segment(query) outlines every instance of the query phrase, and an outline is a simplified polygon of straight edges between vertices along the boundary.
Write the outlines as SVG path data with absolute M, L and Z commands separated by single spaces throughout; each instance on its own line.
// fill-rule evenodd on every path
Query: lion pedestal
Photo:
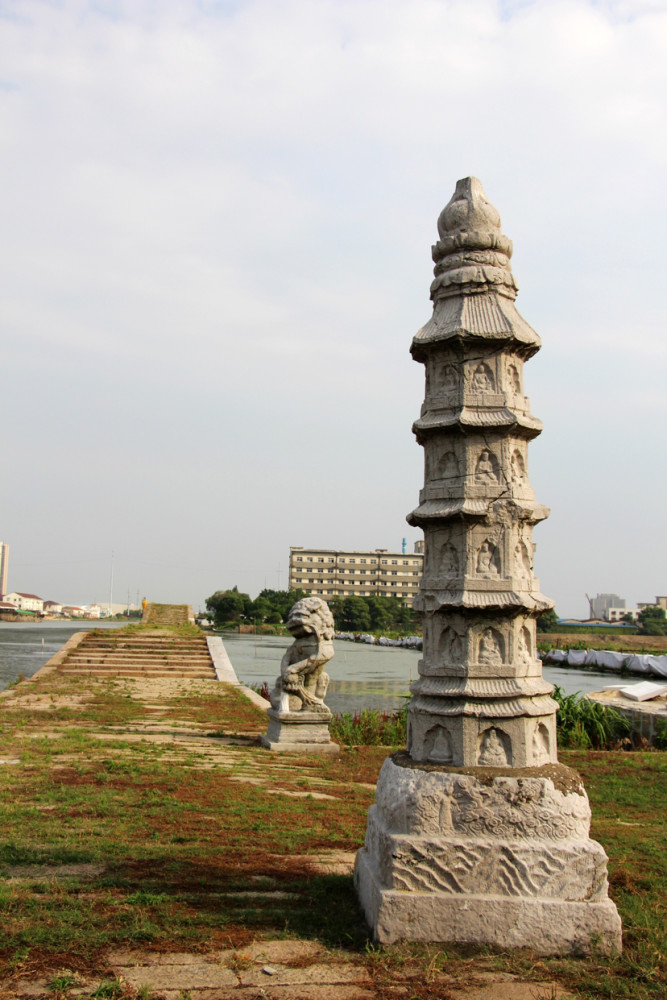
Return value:
M 334 655 L 333 645 L 334 623 L 328 604 L 318 598 L 304 598 L 292 607 L 286 625 L 296 639 L 283 656 L 280 675 L 271 694 L 271 707 L 268 711 L 269 723 L 267 733 L 260 737 L 262 745 L 274 751 L 327 754 L 336 755 L 340 747 L 330 740 L 329 725 L 332 715 L 323 700 L 330 680 L 323 667 Z

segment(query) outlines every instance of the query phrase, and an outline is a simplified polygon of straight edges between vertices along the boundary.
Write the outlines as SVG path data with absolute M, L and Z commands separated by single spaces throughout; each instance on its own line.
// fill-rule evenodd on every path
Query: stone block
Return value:
M 452 940 L 509 947 L 531 947 L 543 954 L 621 950 L 621 925 L 616 909 L 607 896 L 607 858 L 601 846 L 589 838 L 590 810 L 587 797 L 577 773 L 559 765 L 520 770 L 479 768 L 460 771 L 409 763 L 405 753 L 385 761 L 378 782 L 376 805 L 370 809 L 365 847 L 356 855 L 355 882 L 363 909 L 377 939 L 385 944 L 400 939 L 440 941 Z

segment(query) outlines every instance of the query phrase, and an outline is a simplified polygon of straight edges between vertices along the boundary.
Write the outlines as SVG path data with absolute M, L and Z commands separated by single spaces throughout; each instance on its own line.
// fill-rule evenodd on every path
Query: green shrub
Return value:
M 559 745 L 566 748 L 579 749 L 611 749 L 630 732 L 630 725 L 627 719 L 615 709 L 590 700 L 579 693 L 565 695 L 560 687 L 555 686 L 553 695 L 559 706 L 557 717 L 557 736 Z
M 335 714 L 330 725 L 330 732 L 333 740 L 348 745 L 368 745 L 401 746 L 405 745 L 406 735 L 408 698 L 400 711 L 382 712 L 375 709 L 365 709 L 360 712 Z

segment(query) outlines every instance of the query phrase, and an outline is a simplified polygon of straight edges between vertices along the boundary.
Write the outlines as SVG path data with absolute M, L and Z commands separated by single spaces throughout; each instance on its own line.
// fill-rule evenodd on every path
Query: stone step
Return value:
M 121 669 L 135 666 L 140 667 L 166 669 L 174 671 L 193 669 L 203 670 L 207 669 L 214 670 L 211 660 L 204 661 L 198 660 L 173 661 L 158 659 L 129 658 L 123 661 L 103 660 L 93 658 L 68 660 L 64 660 L 64 665 L 83 668 L 114 669 Z
M 83 653 L 78 651 L 68 656 L 68 662 L 86 662 L 90 661 L 107 662 L 122 662 L 138 660 L 147 661 L 181 663 L 197 662 L 202 663 L 211 663 L 210 655 L 199 654 L 187 656 L 182 654 L 152 654 L 138 652 L 134 653 L 129 651 L 122 654 L 114 653 L 103 654 L 92 651 Z
M 215 674 L 212 670 L 208 671 L 200 670 L 186 670 L 174 671 L 148 669 L 144 670 L 87 670 L 82 668 L 64 666 L 59 669 L 62 674 L 75 674 L 80 676 L 97 677 L 177 677 L 187 680 L 194 678 L 202 680 L 215 680 Z
M 107 639 L 94 640 L 87 638 L 80 644 L 85 647 L 94 646 L 102 648 L 129 648 L 140 647 L 163 648 L 181 648 L 185 649 L 200 648 L 207 648 L 207 644 L 205 640 L 180 641 L 176 642 L 168 640 L 163 641 L 151 640 L 139 640 L 133 641 L 120 639 L 115 641 Z

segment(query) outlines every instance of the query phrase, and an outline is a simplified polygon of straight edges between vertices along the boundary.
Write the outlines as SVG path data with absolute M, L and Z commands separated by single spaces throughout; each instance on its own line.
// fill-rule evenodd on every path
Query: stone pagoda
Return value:
M 500 218 L 477 178 L 464 178 L 438 219 L 439 240 L 434 247 L 433 316 L 414 338 L 411 352 L 426 370 L 425 403 L 413 429 L 425 452 L 425 480 L 418 507 L 407 520 L 425 531 L 425 563 L 420 595 L 414 604 L 423 614 L 423 655 L 408 714 L 407 750 L 386 761 L 378 783 L 377 804 L 370 811 L 366 845 L 357 857 L 356 880 L 361 902 L 378 939 L 452 940 L 530 947 L 547 954 L 590 949 L 592 941 L 607 951 L 620 949 L 620 919 L 607 894 L 606 855 L 588 836 L 591 810 L 579 776 L 557 763 L 555 703 L 536 654 L 536 618 L 553 604 L 541 594 L 533 569 L 533 527 L 550 513 L 536 499 L 528 478 L 528 442 L 542 431 L 524 393 L 523 366 L 540 348 L 540 338 L 515 309 L 517 286 L 510 267 L 512 244 L 501 232 Z

